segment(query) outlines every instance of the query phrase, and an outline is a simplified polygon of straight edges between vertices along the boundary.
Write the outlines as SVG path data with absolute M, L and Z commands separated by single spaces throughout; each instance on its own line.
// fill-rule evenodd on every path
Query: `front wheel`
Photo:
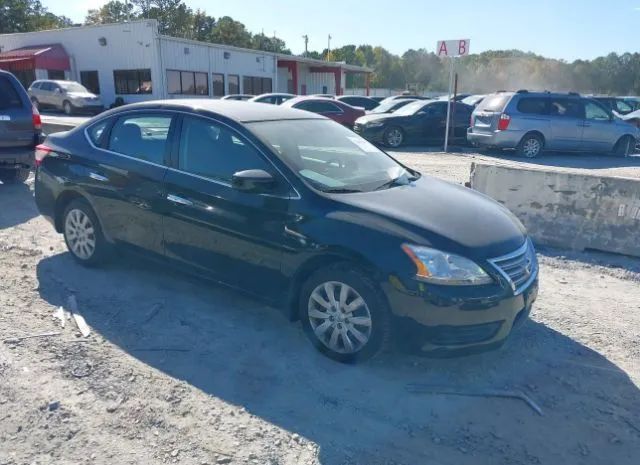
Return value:
M 92 266 L 100 264 L 106 257 L 108 245 L 104 238 L 97 218 L 91 206 L 84 199 L 75 199 L 65 208 L 63 219 L 63 233 L 66 244 L 70 252 L 75 260 L 85 266 Z
M 522 156 L 526 158 L 535 158 L 540 155 L 542 151 L 544 146 L 544 142 L 542 138 L 535 134 L 527 135 L 523 138 L 518 146 L 517 151 L 518 155 Z
M 401 128 L 395 127 L 391 127 L 386 129 L 383 136 L 384 143 L 389 147 L 396 148 L 403 144 L 404 138 L 404 134 Z
M 386 303 L 373 282 L 363 274 L 346 264 L 333 266 L 320 270 L 310 277 L 304 285 L 301 292 L 299 306 L 300 317 L 306 334 L 317 349 L 328 357 L 340 362 L 346 363 L 369 359 L 385 348 L 390 338 L 390 318 Z
M 627 157 L 633 154 L 636 144 L 636 140 L 631 136 L 623 136 L 614 147 L 614 155 L 621 157 Z
M 73 108 L 70 102 L 68 101 L 64 101 L 63 104 L 63 110 L 66 115 L 72 115 L 73 113 Z

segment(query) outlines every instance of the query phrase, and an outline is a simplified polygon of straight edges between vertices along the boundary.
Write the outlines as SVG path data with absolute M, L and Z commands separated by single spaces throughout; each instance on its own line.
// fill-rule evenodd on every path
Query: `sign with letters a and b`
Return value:
M 470 39 L 462 39 L 460 40 L 456 40 L 438 41 L 437 46 L 437 57 L 454 57 L 465 56 L 469 54 Z

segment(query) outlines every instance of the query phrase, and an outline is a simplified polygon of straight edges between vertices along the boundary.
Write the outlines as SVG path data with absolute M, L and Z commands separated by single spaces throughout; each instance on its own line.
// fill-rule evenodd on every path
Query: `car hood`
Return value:
M 358 119 L 357 123 L 366 124 L 375 121 L 380 121 L 385 122 L 391 120 L 400 120 L 407 117 L 385 113 L 382 114 L 368 114 Z
M 373 192 L 335 195 L 334 199 L 342 203 L 361 210 L 355 215 L 362 224 L 400 237 L 402 241 L 429 246 L 476 259 L 485 259 L 499 256 L 512 252 L 522 245 L 525 239 L 526 231 L 523 225 L 508 209 L 486 196 L 468 188 L 428 176 L 423 176 L 411 184 Z

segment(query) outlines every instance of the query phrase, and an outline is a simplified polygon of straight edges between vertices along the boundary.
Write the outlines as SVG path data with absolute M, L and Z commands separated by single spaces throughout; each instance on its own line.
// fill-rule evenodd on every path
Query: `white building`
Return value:
M 338 63 L 187 40 L 159 35 L 156 20 L 143 20 L 126 23 L 78 27 L 54 30 L 0 35 L 0 69 L 10 70 L 27 86 L 36 79 L 66 79 L 80 82 L 95 93 L 99 93 L 107 106 L 120 97 L 127 103 L 143 100 L 170 98 L 183 95 L 211 97 L 242 93 L 255 95 L 268 92 L 287 92 L 299 94 L 343 94 L 345 89 L 345 77 L 347 73 L 360 73 L 369 76 L 372 71 L 366 68 Z

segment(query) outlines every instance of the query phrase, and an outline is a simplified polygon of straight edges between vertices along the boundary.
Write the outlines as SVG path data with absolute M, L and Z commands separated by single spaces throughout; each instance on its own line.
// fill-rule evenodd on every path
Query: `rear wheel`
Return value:
M 401 128 L 395 127 L 391 127 L 386 129 L 384 133 L 383 138 L 385 145 L 394 148 L 396 148 L 403 144 L 404 138 L 404 134 Z
M 63 217 L 63 233 L 66 244 L 74 259 L 83 265 L 88 266 L 93 266 L 103 262 L 106 256 L 108 244 L 106 243 L 96 216 L 89 203 L 82 199 L 75 199 L 65 209 Z
M 22 168 L 15 170 L 0 170 L 0 180 L 4 183 L 24 183 L 29 177 L 31 171 L 27 168 Z
M 305 333 L 318 350 L 334 360 L 345 363 L 368 359 L 380 352 L 386 347 L 390 338 L 390 317 L 386 303 L 371 280 L 348 264 L 329 266 L 313 274 L 302 287 L 299 304 L 299 312 Z
M 543 138 L 536 134 L 529 134 L 525 135 L 518 146 L 517 151 L 518 155 L 528 158 L 534 158 L 540 155 L 544 147 L 544 143 Z
M 632 136 L 624 136 L 617 142 L 614 148 L 614 155 L 621 157 L 626 157 L 634 153 L 635 149 L 636 141 Z

